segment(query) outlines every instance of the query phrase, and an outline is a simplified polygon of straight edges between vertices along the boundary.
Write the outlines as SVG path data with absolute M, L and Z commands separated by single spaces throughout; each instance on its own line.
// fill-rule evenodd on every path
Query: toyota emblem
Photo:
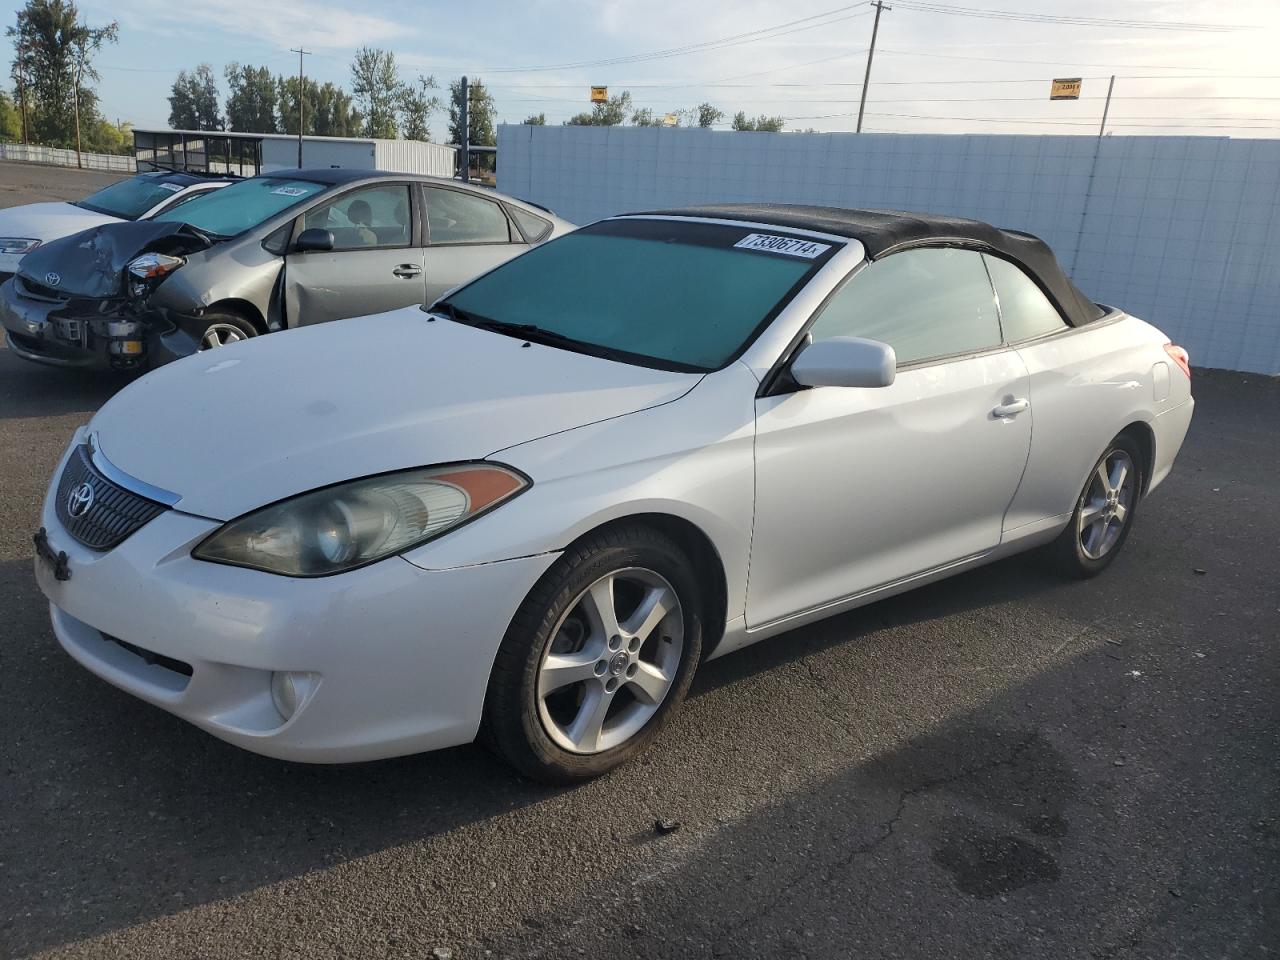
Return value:
M 46 286 L 55 287 L 60 284 L 61 278 L 59 274 L 53 271 L 46 273 L 44 280 L 45 279 Z
M 84 516 L 92 506 L 95 496 L 94 487 L 87 481 L 72 489 L 67 500 L 67 509 L 70 516 L 76 518 Z

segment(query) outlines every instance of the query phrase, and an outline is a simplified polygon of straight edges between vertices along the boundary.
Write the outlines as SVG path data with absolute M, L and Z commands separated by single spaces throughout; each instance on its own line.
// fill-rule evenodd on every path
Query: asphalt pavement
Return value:
M 1197 416 L 1173 476 L 1141 506 L 1125 551 L 1100 579 L 1065 583 L 1030 557 L 1014 558 L 769 641 L 702 667 L 686 706 L 643 759 L 595 783 L 567 791 L 529 785 L 477 746 L 353 767 L 295 766 L 246 754 L 98 681 L 57 648 L 31 571 L 31 537 L 50 472 L 70 436 L 124 381 L 36 367 L 0 352 L 0 957 L 309 958 L 555 957 L 1262 958 L 1280 953 L 1280 381 L 1256 376 L 1196 371 Z M 0 182 L 14 179 L 13 164 L 0 164 Z

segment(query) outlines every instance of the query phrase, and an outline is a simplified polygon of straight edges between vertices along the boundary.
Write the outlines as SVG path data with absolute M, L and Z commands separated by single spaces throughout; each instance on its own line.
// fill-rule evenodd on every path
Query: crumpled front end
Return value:
M 129 267 L 145 254 L 181 261 L 183 256 L 209 248 L 211 239 L 182 223 L 136 222 L 104 225 L 48 244 L 26 256 L 17 275 L 0 287 L 0 316 L 10 348 L 24 359 L 57 366 L 129 369 L 142 365 L 148 358 L 162 362 L 174 357 L 161 340 L 179 327 L 174 317 L 150 304 L 150 297 L 169 272 L 141 276 Z

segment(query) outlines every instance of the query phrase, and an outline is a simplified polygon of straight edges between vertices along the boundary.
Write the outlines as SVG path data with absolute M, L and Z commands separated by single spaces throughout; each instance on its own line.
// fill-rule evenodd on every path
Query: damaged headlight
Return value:
M 30 252 L 40 245 L 41 240 L 26 238 L 0 238 L 0 254 L 11 255 L 23 255 Z
M 155 252 L 148 252 L 132 260 L 127 267 L 127 271 L 131 277 L 141 281 L 155 280 L 164 277 L 186 263 L 185 259 Z
M 407 470 L 343 483 L 293 497 L 226 523 L 192 551 L 194 558 L 239 566 L 295 577 L 325 576 L 358 567 L 413 548 L 477 517 L 528 488 L 529 480 L 512 470 L 486 461 L 448 466 Z

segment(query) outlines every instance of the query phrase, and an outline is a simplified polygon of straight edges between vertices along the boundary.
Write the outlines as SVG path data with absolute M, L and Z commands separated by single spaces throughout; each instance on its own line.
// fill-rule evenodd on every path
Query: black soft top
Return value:
M 907 212 L 782 204 L 742 204 L 711 205 L 643 212 L 639 216 L 677 216 L 752 222 L 787 228 L 819 232 L 860 241 L 871 259 L 908 247 L 938 245 L 958 246 L 992 253 L 1019 264 L 1055 304 L 1072 326 L 1081 326 L 1101 318 L 1106 312 L 1086 297 L 1064 273 L 1050 248 L 1041 240 L 1027 233 L 999 228 L 977 220 Z

